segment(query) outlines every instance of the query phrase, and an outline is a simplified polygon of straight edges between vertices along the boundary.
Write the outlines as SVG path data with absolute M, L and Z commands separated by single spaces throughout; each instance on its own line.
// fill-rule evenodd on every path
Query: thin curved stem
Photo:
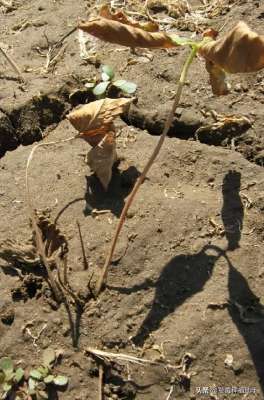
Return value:
M 166 137 L 170 128 L 175 112 L 180 100 L 182 92 L 189 68 L 197 52 L 197 47 L 193 47 L 186 61 L 183 66 L 180 77 L 172 108 L 166 120 L 164 128 L 159 140 L 143 171 L 137 180 L 132 191 L 128 197 L 126 201 L 119 220 L 114 237 L 113 238 L 109 252 L 106 258 L 105 263 L 103 267 L 102 273 L 97 283 L 96 292 L 97 296 L 101 292 L 102 288 L 107 276 L 108 269 L 112 259 L 116 245 L 119 235 L 124 223 L 127 213 L 140 186 L 143 182 L 148 172 L 160 151 Z

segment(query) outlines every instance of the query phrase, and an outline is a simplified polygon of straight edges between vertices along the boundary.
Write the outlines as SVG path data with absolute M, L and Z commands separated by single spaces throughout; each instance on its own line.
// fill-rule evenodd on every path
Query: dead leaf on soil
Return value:
M 141 23 L 130 18 L 121 10 L 118 10 L 114 13 L 111 12 L 109 5 L 106 4 L 101 7 L 99 14 L 100 17 L 111 20 L 117 21 L 123 24 L 142 29 L 145 31 L 150 32 L 155 32 L 159 31 L 159 26 L 157 23 L 153 22 L 150 21 L 145 23 Z
M 99 17 L 88 21 L 79 23 L 78 27 L 88 33 L 104 41 L 121 45 L 133 48 L 139 47 L 144 48 L 172 48 L 178 45 L 164 32 L 148 32 L 140 28 L 128 25 L 114 20 L 110 20 L 106 18 Z
M 215 121 L 209 125 L 205 125 L 197 129 L 195 133 L 196 138 L 199 139 L 204 132 L 212 131 L 212 132 L 220 130 L 222 131 L 225 129 L 231 128 L 232 127 L 236 128 L 240 127 L 250 127 L 252 124 L 250 120 L 245 116 L 227 115 L 217 114 L 219 113 L 214 112 L 213 114 Z
M 8 239 L 0 243 L 0 258 L 6 261 L 10 265 L 22 265 L 30 267 L 34 267 L 38 265 L 40 261 L 36 253 L 34 246 L 30 244 L 26 244 L 18 243 L 15 240 Z
M 205 44 L 200 48 L 199 52 L 203 57 L 229 73 L 246 73 L 258 71 L 264 67 L 264 36 L 259 35 L 251 30 L 244 21 L 240 21 L 232 30 L 223 37 L 217 40 Z
M 68 244 L 66 239 L 60 232 L 56 225 L 50 221 L 48 217 L 43 214 L 39 213 L 34 210 L 31 210 L 31 220 L 33 236 L 33 243 L 35 244 L 36 250 L 46 269 L 48 277 L 48 281 L 55 297 L 58 302 L 60 302 L 64 293 L 62 293 L 62 287 L 59 286 L 58 281 L 54 278 L 52 270 L 54 266 L 57 270 L 57 275 L 60 279 L 60 264 L 63 264 L 64 270 L 65 284 L 67 284 L 67 262 Z
M 43 214 L 35 212 L 37 226 L 41 235 L 41 239 L 43 243 L 44 247 L 45 255 L 49 262 L 55 262 L 56 258 L 59 257 L 63 258 L 68 252 L 68 246 L 67 241 L 64 235 L 62 235 L 60 231 L 53 222 L 51 222 L 49 218 Z M 38 242 L 39 240 L 35 230 L 33 230 L 33 241 L 38 249 L 39 244 Z

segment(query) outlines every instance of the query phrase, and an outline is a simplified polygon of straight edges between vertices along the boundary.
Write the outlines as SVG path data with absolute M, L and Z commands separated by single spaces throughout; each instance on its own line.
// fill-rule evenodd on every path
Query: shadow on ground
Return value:
M 233 321 L 247 346 L 254 364 L 261 388 L 264 393 L 264 308 L 259 302 L 259 298 L 252 292 L 246 279 L 230 261 L 228 254 L 238 248 L 243 224 L 244 210 L 240 195 L 241 173 L 234 171 L 229 171 L 224 178 L 222 187 L 223 203 L 221 214 L 224 226 L 227 243 L 226 250 L 210 244 L 205 246 L 197 254 L 180 254 L 170 260 L 163 269 L 157 281 L 146 280 L 142 283 L 129 288 L 113 287 L 108 287 L 126 294 L 154 287 L 155 291 L 154 299 L 150 310 L 132 340 L 137 346 L 142 346 L 151 333 L 159 328 L 163 319 L 173 312 L 189 298 L 202 291 L 206 283 L 210 279 L 216 262 L 222 257 L 226 260 L 229 271 L 228 279 L 229 299 L 228 310 Z
M 107 193 L 107 197 L 105 191 L 99 181 L 97 177 L 93 175 L 86 177 L 87 183 L 87 187 L 85 195 L 86 205 L 84 212 L 85 215 L 90 215 L 93 209 L 102 210 L 110 210 L 115 216 L 119 217 L 121 213 L 125 203 L 125 199 L 129 194 L 133 188 L 134 184 L 136 180 L 140 174 L 136 167 L 130 166 L 129 168 L 123 171 L 117 170 L 119 169 L 114 169 L 113 176 L 111 181 Z

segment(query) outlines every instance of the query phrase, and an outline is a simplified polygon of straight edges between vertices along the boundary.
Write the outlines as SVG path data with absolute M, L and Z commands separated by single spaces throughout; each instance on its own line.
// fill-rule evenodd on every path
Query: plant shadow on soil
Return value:
M 107 191 L 107 197 L 106 193 L 95 174 L 86 177 L 87 183 L 87 187 L 85 195 L 86 205 L 84 212 L 85 215 L 90 215 L 93 209 L 95 208 L 98 210 L 105 210 L 109 209 L 114 215 L 118 217 L 120 216 L 125 203 L 125 199 L 129 194 L 133 188 L 135 182 L 140 174 L 136 167 L 130 165 L 126 170 L 122 171 L 116 168 L 114 169 L 112 178 L 111 182 Z
M 163 319 L 173 312 L 189 298 L 203 290 L 204 286 L 211 276 L 217 260 L 222 257 L 226 260 L 229 271 L 228 281 L 229 297 L 228 311 L 240 334 L 244 339 L 252 358 L 262 391 L 264 393 L 264 340 L 263 336 L 264 320 L 263 316 L 264 308 L 259 302 L 259 298 L 252 292 L 246 279 L 231 262 L 227 254 L 228 251 L 233 251 L 239 247 L 244 213 L 243 204 L 239 194 L 240 188 L 241 174 L 235 171 L 229 171 L 224 178 L 222 187 L 223 203 L 221 214 L 228 244 L 226 250 L 211 244 L 205 245 L 197 254 L 180 254 L 170 260 L 163 269 L 157 281 L 153 282 L 149 279 L 138 285 L 128 288 L 108 286 L 108 288 L 128 294 L 134 292 L 147 289 L 155 286 L 155 294 L 151 309 L 142 323 L 136 334 L 132 339 L 136 345 L 142 346 L 151 333 L 158 329 Z M 249 316 L 257 314 L 262 317 L 257 320 Z M 207 251 L 214 252 L 214 254 L 207 254 Z M 248 314 L 249 318 L 242 316 Z
M 96 175 L 86 176 L 86 191 L 84 197 L 77 198 L 66 204 L 58 213 L 55 219 L 55 225 L 63 213 L 72 205 L 80 201 L 85 201 L 86 203 L 83 213 L 86 216 L 91 215 L 93 210 L 110 210 L 114 215 L 118 217 L 120 216 L 125 203 L 125 199 L 132 190 L 135 182 L 140 174 L 136 167 L 132 166 L 123 171 L 116 168 L 113 171 L 113 176 L 107 191 L 107 195 Z

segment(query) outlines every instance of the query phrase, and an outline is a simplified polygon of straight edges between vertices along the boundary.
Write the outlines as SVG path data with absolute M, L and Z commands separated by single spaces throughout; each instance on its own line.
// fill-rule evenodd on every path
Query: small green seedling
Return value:
M 8 357 L 4 357 L 0 359 L 0 383 L 2 391 L 1 392 L 1 399 L 7 399 L 9 394 L 16 391 L 16 389 L 21 381 L 23 380 L 24 376 L 24 370 L 21 368 L 14 369 L 14 366 L 12 360 Z
M 50 384 L 60 387 L 66 386 L 68 382 L 68 378 L 64 376 L 60 375 L 53 375 L 51 371 L 53 367 L 56 360 L 56 354 L 54 350 L 50 349 L 47 349 L 43 352 L 42 363 L 37 369 L 33 369 L 29 372 L 28 385 L 28 392 L 31 397 L 37 400 L 48 399 L 48 395 L 47 391 Z
M 49 398 L 48 393 L 49 385 L 54 385 L 57 387 L 63 387 L 67 385 L 68 381 L 67 377 L 60 375 L 55 375 L 51 372 L 57 358 L 54 350 L 50 349 L 46 349 L 43 353 L 42 359 L 42 363 L 38 368 L 30 370 L 28 375 L 22 368 L 15 369 L 12 360 L 8 357 L 0 358 L 0 383 L 2 387 L 1 399 L 7 399 L 11 398 L 15 400 L 41 400 Z
M 86 88 L 91 89 L 94 95 L 99 98 L 107 96 L 107 91 L 113 86 L 119 89 L 126 94 L 132 94 L 137 90 L 137 86 L 134 82 L 128 81 L 122 79 L 114 80 L 115 75 L 114 71 L 111 66 L 106 65 L 102 65 L 101 70 L 101 81 L 95 81 L 86 83 L 85 86 Z

